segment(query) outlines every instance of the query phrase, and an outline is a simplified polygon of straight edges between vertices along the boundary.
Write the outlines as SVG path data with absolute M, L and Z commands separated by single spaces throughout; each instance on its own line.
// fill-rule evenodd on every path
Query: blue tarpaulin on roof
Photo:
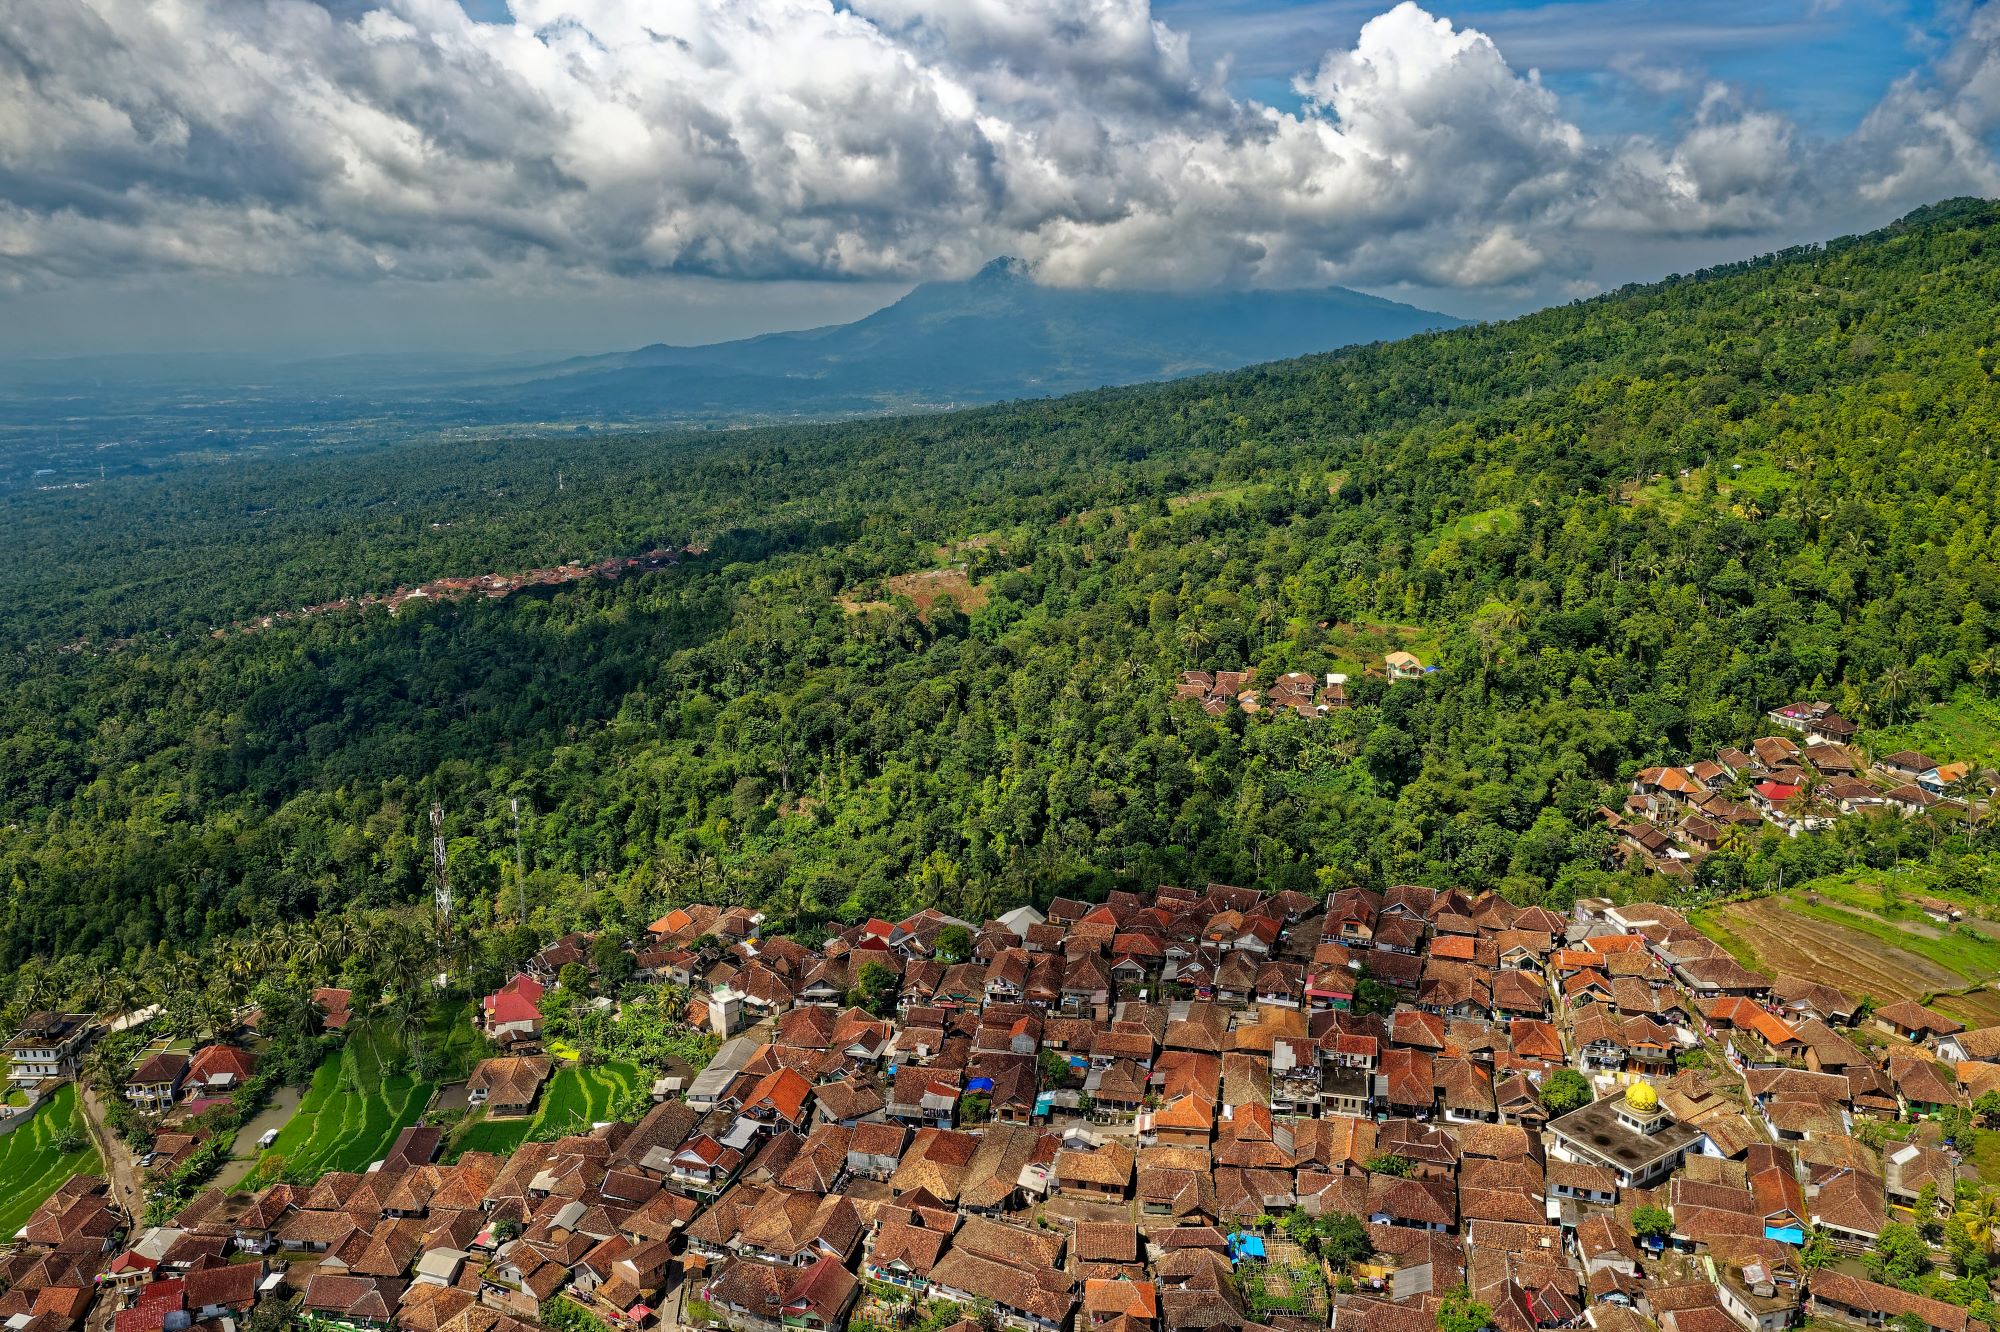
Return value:
M 1228 1237 L 1229 1250 L 1232 1262 L 1248 1259 L 1263 1260 L 1266 1256 L 1265 1242 L 1261 1236 L 1239 1232 L 1233 1232 Z
M 994 1088 L 994 1082 L 991 1078 L 976 1077 L 969 1079 L 967 1086 L 967 1092 L 991 1092 Z

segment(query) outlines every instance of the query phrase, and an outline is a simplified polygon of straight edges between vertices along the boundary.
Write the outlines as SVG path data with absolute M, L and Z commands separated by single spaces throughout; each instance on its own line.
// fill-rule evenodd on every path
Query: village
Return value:
M 1896 751 L 1865 759 L 1852 746 L 1859 728 L 1822 701 L 1794 703 L 1769 711 L 1768 720 L 1792 733 L 1759 737 L 1747 749 L 1721 748 L 1711 758 L 1680 767 L 1648 767 L 1634 776 L 1622 811 L 1606 808 L 1599 812 L 1619 838 L 1626 862 L 1671 875 L 1684 875 L 1710 853 L 1725 847 L 1743 833 L 1773 826 L 1792 836 L 1827 829 L 1838 817 L 1886 813 L 1909 817 L 1933 814 L 1963 819 L 1986 808 L 1997 779 L 1965 762 L 1941 762 L 1919 751 Z
M 706 547 L 692 543 L 678 550 L 658 548 L 637 556 L 611 557 L 592 563 L 578 561 L 520 572 L 441 577 L 418 585 L 398 587 L 387 593 L 370 593 L 263 614 L 241 624 L 213 629 L 210 637 L 225 638 L 232 632 L 247 633 L 270 629 L 279 624 L 337 613 L 371 609 L 380 605 L 394 615 L 411 602 L 461 600 L 478 594 L 497 601 L 527 588 L 556 587 L 586 579 L 616 580 L 627 572 L 658 569 L 707 552 Z
M 316 1326 L 432 1332 L 669 1328 L 994 1328 L 1160 1332 L 1229 1328 L 1417 1332 L 1466 1307 L 1496 1332 L 1775 1332 L 1808 1316 L 1851 1325 L 1986 1332 L 1965 1308 L 1870 1279 L 1865 1259 L 1895 1231 L 1924 1234 L 1981 1186 L 1945 1130 L 2000 1091 L 2000 1026 L 1976 1031 L 1911 1000 L 1877 1006 L 1823 978 L 1755 974 L 1670 907 L 1584 900 L 1570 914 L 1415 885 L 1310 898 L 1214 884 L 1019 909 L 977 925 L 934 911 L 853 925 L 817 949 L 762 934 L 750 908 L 680 907 L 622 946 L 640 982 L 687 995 L 687 1020 L 714 1037 L 706 1064 L 651 1076 L 643 1107 L 487 1152 L 413 1120 L 367 1164 L 202 1191 L 158 1225 L 133 1217 L 100 1175 L 54 1180 L 0 1262 L 8 1326 L 28 1332 L 232 1332 L 266 1303 Z M 571 935 L 478 1005 L 487 1052 L 462 1087 L 489 1129 L 524 1123 L 573 1069 L 543 1030 L 551 995 L 609 954 Z M 249 1049 L 154 1050 L 126 1076 L 125 1097 L 152 1111 L 224 1096 L 255 1067 Z M 39 1014 L 6 1045 L 13 1083 L 42 1094 L 76 1072 L 97 1025 L 87 1014 Z M 314 996 L 328 1025 L 363 1027 L 345 991 Z

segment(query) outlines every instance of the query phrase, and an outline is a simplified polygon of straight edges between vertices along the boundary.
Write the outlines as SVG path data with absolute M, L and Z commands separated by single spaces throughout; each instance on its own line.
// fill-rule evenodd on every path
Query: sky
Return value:
M 1043 282 L 1116 288 L 1349 286 L 1466 317 L 1500 317 L 1642 279 L 1877 225 L 1940 197 L 2000 194 L 2000 0 L 1553 1 L 1132 0 L 0 0 L 0 357 L 201 351 L 307 356 L 367 352 L 532 355 L 727 338 L 856 318 L 924 280 L 964 277 L 999 254 L 1025 257 Z

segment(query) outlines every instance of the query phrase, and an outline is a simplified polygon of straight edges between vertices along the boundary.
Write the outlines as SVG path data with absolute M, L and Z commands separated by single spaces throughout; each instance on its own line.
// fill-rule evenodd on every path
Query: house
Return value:
M 1396 650 L 1385 653 L 1384 664 L 1388 677 L 1392 683 L 1419 678 L 1426 673 L 1426 669 L 1420 659 L 1410 652 L 1403 650 Z
M 485 1105 L 489 1117 L 520 1117 L 532 1113 L 541 1091 L 552 1070 L 553 1062 L 547 1055 L 494 1057 L 483 1060 L 475 1067 L 467 1082 L 469 1105 Z
M 259 1284 L 264 1274 L 262 1264 L 252 1262 L 202 1268 L 189 1272 L 184 1279 L 183 1295 L 187 1311 L 198 1321 L 226 1317 L 243 1318 L 256 1301 Z
M 1954 788 L 1973 771 L 1972 764 L 1964 762 L 1957 762 L 1937 766 L 1920 775 L 1916 780 L 1918 786 L 1929 794 L 1941 798 L 1953 793 Z
M 1874 770 L 1888 777 L 1904 782 L 1915 782 L 1925 774 L 1934 770 L 1938 765 L 1926 755 L 1913 751 L 1898 751 L 1876 758 L 1871 765 Z
M 967 1308 L 990 1304 L 1001 1323 L 1022 1332 L 1058 1332 L 1067 1326 L 1079 1303 L 1074 1277 L 1062 1270 L 1065 1242 L 1060 1233 L 1041 1232 L 972 1217 L 956 1235 L 950 1250 L 932 1271 L 931 1291 L 934 1297 L 948 1299 Z
M 544 983 L 522 972 L 497 991 L 485 997 L 482 1003 L 483 1031 L 489 1039 L 502 1046 L 538 1045 L 541 1037 L 541 1017 L 539 1003 L 545 992 Z
M 1864 1327 L 1877 1327 L 1892 1323 L 1900 1325 L 1905 1316 L 1911 1316 L 1932 1332 L 1987 1332 L 1986 1325 L 1959 1306 L 1903 1291 L 1897 1288 L 1857 1278 L 1827 1266 L 1811 1274 L 1809 1306 L 1815 1315 Z
M 18 1087 L 32 1087 L 48 1079 L 73 1078 L 77 1076 L 83 1051 L 98 1030 L 90 1014 L 43 1011 L 28 1016 L 6 1046 L 11 1084 Z
M 1912 1000 L 1902 1000 L 1874 1010 L 1873 1021 L 1878 1030 L 1914 1043 L 1923 1044 L 1964 1031 L 1963 1025 Z
M 142 1112 L 157 1113 L 171 1107 L 178 1099 L 190 1062 L 186 1053 L 160 1049 L 139 1064 L 127 1078 L 124 1087 L 124 1097 Z
M 224 1043 L 204 1047 L 196 1053 L 186 1071 L 182 1094 L 188 1100 L 230 1095 L 254 1074 L 257 1061 L 256 1054 Z
M 352 1018 L 351 1005 L 352 996 L 350 990 L 334 987 L 321 987 L 313 990 L 312 1001 L 319 1014 L 321 1028 L 326 1031 L 340 1031 L 347 1027 Z
M 334 1271 L 318 1270 L 307 1281 L 300 1308 L 309 1314 L 353 1325 L 372 1328 L 388 1328 L 392 1323 L 405 1286 L 402 1280 L 357 1276 Z
M 1134 1158 L 1132 1152 L 1120 1143 L 1113 1141 L 1090 1150 L 1062 1150 L 1056 1155 L 1054 1173 L 1057 1188 L 1066 1195 L 1103 1201 L 1122 1201 L 1129 1194 L 1133 1179 Z
M 836 1258 L 821 1257 L 809 1266 L 798 1268 L 744 1259 L 734 1261 L 702 1288 L 702 1296 L 735 1332 L 776 1332 L 784 1328 L 802 1328 L 817 1332 L 832 1332 L 845 1326 L 847 1314 L 861 1290 L 858 1280 Z

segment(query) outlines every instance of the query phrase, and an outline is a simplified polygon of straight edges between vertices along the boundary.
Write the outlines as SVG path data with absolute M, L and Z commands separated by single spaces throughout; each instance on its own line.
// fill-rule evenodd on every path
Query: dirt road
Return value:
M 86 1124 L 104 1166 L 113 1198 L 137 1227 L 145 1214 L 146 1195 L 142 1173 L 138 1168 L 134 1156 L 121 1139 L 109 1131 L 105 1121 L 105 1111 L 94 1088 L 80 1079 L 78 1086 Z

